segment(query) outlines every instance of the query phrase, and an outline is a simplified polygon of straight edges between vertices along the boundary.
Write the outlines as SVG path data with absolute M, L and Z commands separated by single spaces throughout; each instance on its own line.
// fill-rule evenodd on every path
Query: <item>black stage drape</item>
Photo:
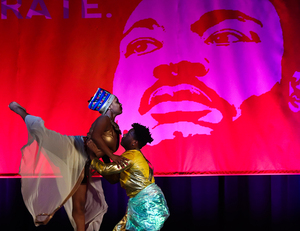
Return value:
M 300 176 L 296 175 L 259 175 L 261 176 L 252 175 L 250 176 L 212 176 L 190 177 L 156 177 L 156 182 L 162 189 L 167 200 L 171 215 L 162 230 L 259 230 L 299 230 L 300 224 Z M 73 230 L 64 210 L 62 209 L 58 211 L 50 222 L 45 226 L 35 227 L 31 216 L 24 205 L 21 194 L 21 186 L 19 178 L 0 178 L 0 231 L 10 230 L 15 231 L 69 231 Z M 103 186 L 106 198 L 109 208 L 100 230 L 103 231 L 111 230 L 117 222 L 121 219 L 125 212 L 127 203 L 127 197 L 124 190 L 118 184 L 114 185 L 110 185 L 106 180 L 103 180 Z

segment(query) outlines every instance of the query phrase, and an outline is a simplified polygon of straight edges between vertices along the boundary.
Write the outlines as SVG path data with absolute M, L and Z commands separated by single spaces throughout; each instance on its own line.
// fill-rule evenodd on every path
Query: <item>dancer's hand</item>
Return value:
M 111 158 L 113 162 L 115 162 L 118 166 L 119 168 L 123 168 L 127 166 L 128 164 L 128 159 L 124 157 L 116 155 L 113 154 L 112 158 Z
M 97 153 L 100 152 L 101 152 L 98 148 L 96 144 L 94 143 L 92 139 L 88 139 L 86 143 L 89 149 L 97 156 Z
M 119 168 L 123 168 L 128 165 L 128 159 L 127 159 L 124 157 L 112 154 L 114 155 L 111 156 L 111 160 L 117 164 Z M 86 143 L 89 149 L 97 156 L 99 156 L 96 154 L 100 152 L 102 153 L 100 149 L 98 149 L 97 145 L 94 143 L 92 139 L 89 139 Z

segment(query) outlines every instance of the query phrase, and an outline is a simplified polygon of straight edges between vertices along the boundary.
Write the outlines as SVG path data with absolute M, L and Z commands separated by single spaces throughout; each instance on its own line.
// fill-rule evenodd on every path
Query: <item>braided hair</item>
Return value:
M 138 141 L 140 149 L 146 145 L 147 143 L 151 143 L 153 140 L 150 133 L 149 128 L 146 127 L 138 123 L 133 123 L 131 126 L 133 127 L 135 135 L 134 139 Z

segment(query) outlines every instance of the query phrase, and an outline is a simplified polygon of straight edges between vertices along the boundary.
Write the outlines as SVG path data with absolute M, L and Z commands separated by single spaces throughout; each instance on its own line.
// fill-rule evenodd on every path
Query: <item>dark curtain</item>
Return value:
M 156 182 L 162 189 L 167 200 L 171 215 L 165 224 L 162 230 L 282 230 L 299 230 L 300 224 L 300 176 L 296 175 L 275 175 L 271 176 L 265 175 L 255 176 L 212 176 L 190 177 L 156 177 Z M 0 230 L 25 231 L 72 231 L 72 227 L 64 210 L 62 209 L 58 211 L 50 222 L 45 226 L 35 227 L 31 216 L 24 205 L 21 194 L 21 186 L 19 178 L 0 178 Z M 106 198 L 109 208 L 100 230 L 103 231 L 112 230 L 114 226 L 123 216 L 125 212 L 127 203 L 127 197 L 124 190 L 118 184 L 111 185 L 103 179 L 103 186 Z

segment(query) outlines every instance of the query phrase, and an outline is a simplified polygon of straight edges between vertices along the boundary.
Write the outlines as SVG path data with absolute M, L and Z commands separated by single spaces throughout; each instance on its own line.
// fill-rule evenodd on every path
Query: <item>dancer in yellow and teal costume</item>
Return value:
M 150 134 L 149 129 L 142 125 L 135 123 L 126 135 L 125 133 L 120 144 L 127 150 L 121 155 L 128 159 L 127 164 L 124 168 L 120 168 L 117 164 L 113 163 L 106 164 L 96 158 L 93 159 L 91 163 L 91 167 L 102 175 L 112 183 L 120 182 L 121 186 L 125 189 L 129 198 L 128 206 L 126 214 L 120 222 L 115 226 L 114 231 L 129 230 L 139 231 L 144 230 L 148 231 L 161 229 L 165 221 L 170 215 L 165 198 L 160 188 L 155 183 L 153 175 L 153 168 L 150 167 L 150 163 L 144 156 L 140 150 L 147 143 L 151 143 L 153 140 Z M 88 141 L 87 144 L 90 149 L 93 150 L 96 155 L 100 151 L 92 141 Z

